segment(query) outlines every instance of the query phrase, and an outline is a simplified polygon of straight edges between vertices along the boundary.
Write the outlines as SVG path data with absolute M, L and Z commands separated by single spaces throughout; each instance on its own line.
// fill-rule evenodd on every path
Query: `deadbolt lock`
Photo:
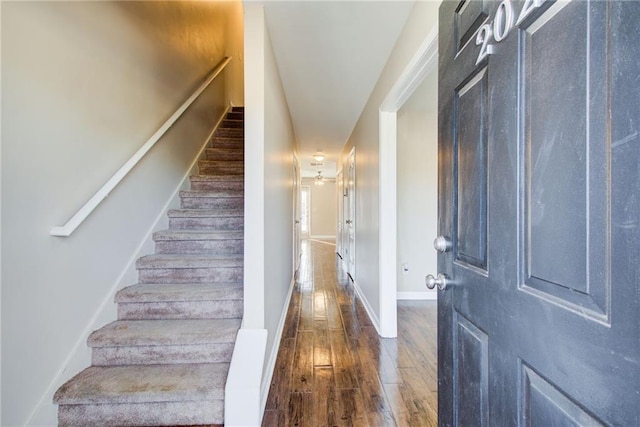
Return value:
M 444 236 L 439 236 L 434 240 L 433 245 L 436 251 L 440 253 L 444 253 L 450 251 L 452 248 L 452 243 L 450 239 Z

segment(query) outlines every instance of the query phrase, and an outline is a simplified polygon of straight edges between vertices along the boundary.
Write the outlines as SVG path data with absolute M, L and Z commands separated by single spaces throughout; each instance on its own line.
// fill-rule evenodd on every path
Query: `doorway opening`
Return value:
M 300 201 L 300 208 L 301 212 L 300 223 L 300 228 L 301 238 L 309 238 L 310 222 L 310 205 L 311 201 L 310 196 L 310 187 L 305 185 L 301 186 Z

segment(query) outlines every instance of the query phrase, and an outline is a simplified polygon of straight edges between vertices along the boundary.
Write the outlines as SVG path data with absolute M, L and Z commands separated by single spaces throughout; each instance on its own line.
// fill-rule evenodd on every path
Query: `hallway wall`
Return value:
M 51 237 L 50 228 L 63 225 L 189 96 L 205 76 L 229 51 L 227 35 L 236 33 L 242 14 L 241 3 L 155 1 L 151 2 L 2 2 L 2 11 L 2 353 L 2 425 L 56 425 L 56 408 L 52 403 L 52 393 L 65 380 L 90 364 L 90 354 L 85 342 L 90 331 L 115 318 L 114 291 L 138 280 L 133 263 L 138 255 L 152 252 L 151 232 L 154 225 L 165 225 L 164 209 L 174 198 L 193 162 L 231 98 L 241 100 L 242 94 L 225 94 L 225 78 L 217 79 L 210 87 L 86 221 L 69 238 Z
M 293 276 L 292 254 L 293 250 L 293 164 L 296 143 L 290 114 L 274 56 L 268 29 L 265 22 L 263 4 L 249 3 L 245 5 L 245 87 L 246 99 L 245 122 L 245 262 L 244 266 L 245 296 L 244 329 L 267 329 L 266 359 L 273 355 L 282 314 L 285 310 Z M 264 374 L 268 374 L 271 366 L 266 362 Z
M 365 304 L 373 317 L 373 321 L 379 323 L 380 306 L 379 251 L 379 109 L 384 99 L 413 55 L 429 33 L 437 25 L 439 1 L 418 1 L 414 5 L 406 24 L 351 135 L 342 150 L 342 169 L 347 170 L 347 157 L 352 148 L 356 146 L 356 251 L 356 284 L 360 288 Z

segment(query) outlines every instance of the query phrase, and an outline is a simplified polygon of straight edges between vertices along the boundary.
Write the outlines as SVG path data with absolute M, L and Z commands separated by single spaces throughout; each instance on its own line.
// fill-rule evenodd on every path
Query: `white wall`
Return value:
M 244 266 L 245 294 L 244 329 L 267 329 L 268 333 L 266 352 L 268 358 L 273 359 L 278 344 L 277 339 L 293 276 L 292 254 L 293 248 L 293 184 L 294 180 L 293 159 L 296 146 L 290 115 L 274 57 L 268 29 L 264 19 L 264 6 L 259 3 L 245 3 L 245 166 L 245 262 Z M 269 377 L 274 359 L 266 365 L 264 374 Z
M 427 274 L 437 274 L 437 254 L 431 245 L 437 234 L 437 76 L 437 71 L 433 70 L 398 112 L 397 121 L 397 215 L 398 295 L 402 298 L 435 298 L 437 291 L 425 289 L 424 279 Z M 402 267 L 404 263 L 408 264 L 409 269 L 407 274 L 403 274 Z
M 356 169 L 357 173 L 356 184 L 356 282 L 365 300 L 364 302 L 373 318 L 373 322 L 379 322 L 380 309 L 379 286 L 379 149 L 379 109 L 384 99 L 413 55 L 437 22 L 439 2 L 433 1 L 417 1 L 414 6 L 408 20 L 354 129 L 342 152 L 343 170 L 347 170 L 346 161 L 351 148 L 356 147 Z
M 148 234 L 175 193 L 226 105 L 225 80 L 217 79 L 135 169 L 70 238 L 50 237 L 49 229 L 63 224 L 155 131 L 195 89 L 203 77 L 225 56 L 226 44 L 226 17 L 239 14 L 240 3 L 188 2 L 2 2 L 2 416 L 1 425 L 50 425 L 56 423 L 52 394 L 60 383 L 90 364 L 89 351 L 84 343 L 90 330 L 115 319 L 114 291 L 137 280 L 133 263 L 139 254 L 152 252 Z
M 310 188 L 310 224 L 309 237 L 313 238 L 332 237 L 336 237 L 337 217 L 337 210 L 336 181 L 333 179 L 324 179 L 322 185 L 315 185 L 315 179 L 304 178 L 302 182 Z

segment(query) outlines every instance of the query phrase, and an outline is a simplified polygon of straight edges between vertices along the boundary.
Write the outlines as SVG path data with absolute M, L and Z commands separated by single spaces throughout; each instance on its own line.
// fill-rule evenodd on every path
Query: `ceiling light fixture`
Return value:
M 324 183 L 323 179 L 324 179 L 322 175 L 322 171 L 318 171 L 318 175 L 315 178 L 315 184 L 318 185 L 324 185 Z
M 321 151 L 317 151 L 313 156 L 314 159 L 319 162 L 323 160 L 324 160 L 325 156 Z

